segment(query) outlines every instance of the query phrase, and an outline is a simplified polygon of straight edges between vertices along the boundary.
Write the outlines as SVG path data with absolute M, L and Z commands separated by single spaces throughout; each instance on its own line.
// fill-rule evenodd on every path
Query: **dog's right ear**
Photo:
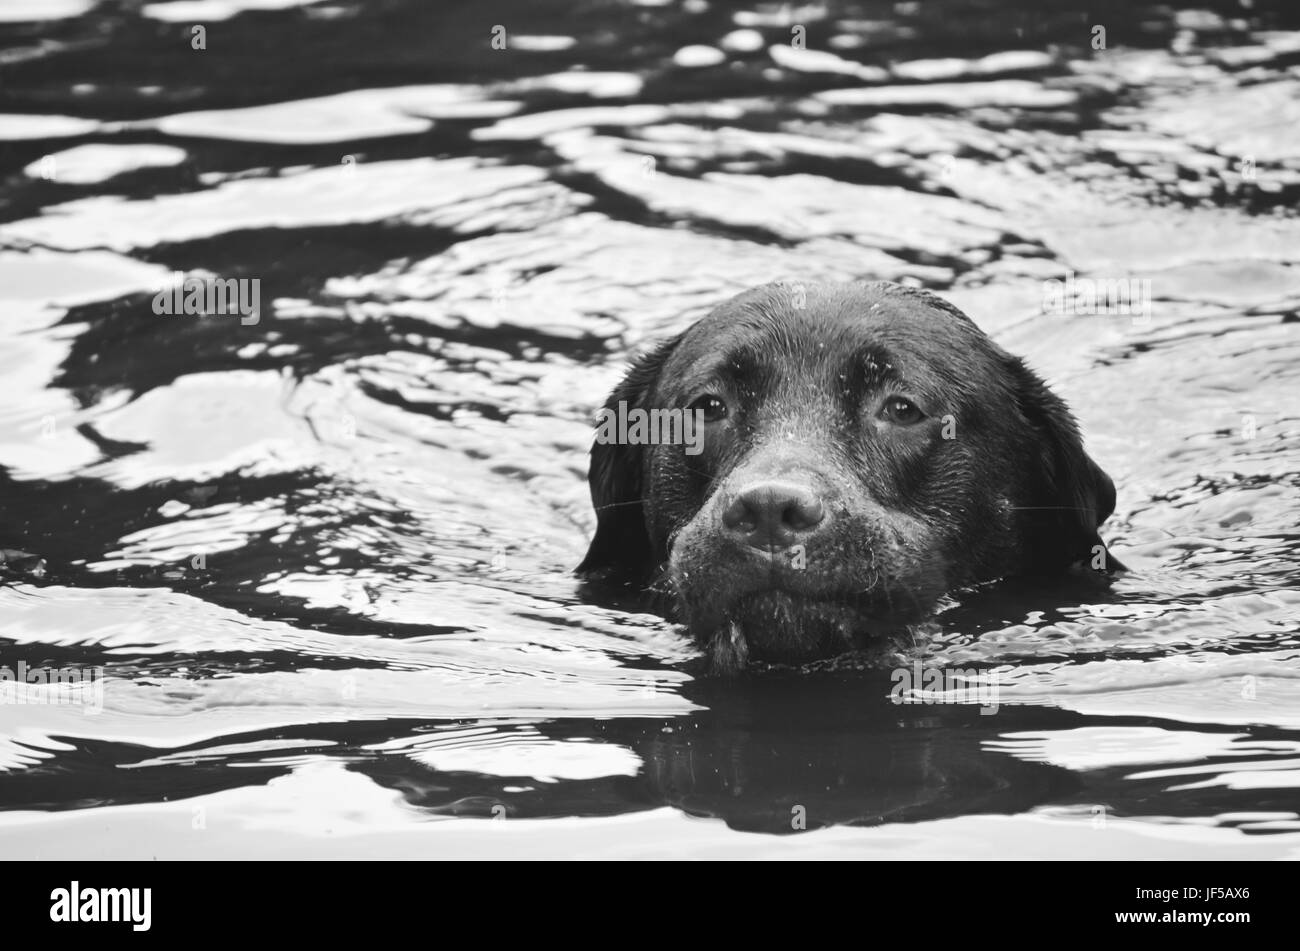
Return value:
M 596 439 L 590 453 L 589 484 L 592 502 L 597 516 L 597 528 L 585 558 L 575 571 L 586 578 L 638 584 L 647 580 L 657 566 L 655 548 L 648 533 L 643 502 L 645 482 L 646 447 Z M 658 381 L 665 362 L 681 339 L 679 335 L 637 358 L 628 372 L 606 400 L 602 415 L 618 418 L 621 402 L 626 409 L 647 408 L 646 404 Z

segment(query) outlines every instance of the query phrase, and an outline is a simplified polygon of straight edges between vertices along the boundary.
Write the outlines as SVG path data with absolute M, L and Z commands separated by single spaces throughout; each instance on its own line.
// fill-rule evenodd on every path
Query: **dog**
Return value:
M 1080 570 L 1107 578 L 1122 567 L 1110 555 L 1097 530 L 1115 508 L 1115 485 L 1084 450 L 1076 422 L 1066 406 L 1024 362 L 996 345 L 959 308 L 928 292 L 887 282 L 843 284 L 769 284 L 739 294 L 637 360 L 607 399 L 603 414 L 675 414 L 677 439 L 651 440 L 634 428 L 613 439 L 605 424 L 591 450 L 589 485 L 598 525 L 578 575 L 663 593 L 718 672 L 734 672 L 752 662 L 797 665 L 867 648 L 882 638 L 926 621 L 949 591 L 1011 576 L 1039 578 Z

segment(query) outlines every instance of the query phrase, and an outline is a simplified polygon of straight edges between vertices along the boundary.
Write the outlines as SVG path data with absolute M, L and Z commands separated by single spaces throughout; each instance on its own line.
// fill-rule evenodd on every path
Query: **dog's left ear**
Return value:
M 656 554 L 647 527 L 643 502 L 645 482 L 645 446 L 597 441 L 592 446 L 588 481 L 593 506 L 597 516 L 597 528 L 587 553 L 575 573 L 590 579 L 638 583 L 646 581 L 657 566 Z M 644 408 L 658 382 L 664 364 L 680 340 L 679 335 L 639 357 L 605 402 L 604 412 L 617 416 L 621 402 L 629 409 Z
M 1077 564 L 1107 574 L 1126 569 L 1109 553 L 1097 530 L 1114 511 L 1116 496 L 1113 480 L 1085 452 L 1076 422 L 1063 401 L 1048 389 L 1045 383 L 1018 358 L 1011 357 L 1008 365 L 1015 383 L 1014 390 L 1022 414 L 1036 430 L 1038 457 L 1034 459 L 1030 495 L 1025 512 L 1026 535 L 1023 565 L 1024 574 L 1059 573 Z

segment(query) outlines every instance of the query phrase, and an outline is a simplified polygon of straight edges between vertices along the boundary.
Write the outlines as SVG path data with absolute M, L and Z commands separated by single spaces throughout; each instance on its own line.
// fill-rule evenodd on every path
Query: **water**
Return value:
M 0 841 L 10 856 L 722 856 L 1275 857 L 1300 855 L 1300 405 L 1300 22 L 1280 6 L 1194 8 L 994 4 L 501 3 L 0 1 L 0 484 L 0 665 L 105 669 L 101 706 L 0 704 Z M 1132 571 L 1105 597 L 995 587 L 950 605 L 928 665 L 981 670 L 998 685 L 996 712 L 975 702 L 893 704 L 889 671 L 825 671 L 720 682 L 695 676 L 691 643 L 644 605 L 596 599 L 571 577 L 593 525 L 584 481 L 590 418 L 632 351 L 747 286 L 775 279 L 895 279 L 939 290 L 1047 376 L 1078 412 L 1091 451 L 1120 488 L 1106 538 Z M 260 281 L 260 319 L 155 315 L 153 295 L 179 271 Z M 1043 314 L 1043 281 L 1066 276 L 1150 280 L 1151 318 Z

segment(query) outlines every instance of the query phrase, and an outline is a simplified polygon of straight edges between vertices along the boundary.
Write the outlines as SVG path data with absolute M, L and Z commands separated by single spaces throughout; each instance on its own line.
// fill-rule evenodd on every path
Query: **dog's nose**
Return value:
M 821 524 L 826 515 L 821 499 L 808 488 L 795 484 L 780 482 L 763 482 L 750 485 L 739 491 L 724 511 L 722 518 L 724 526 L 730 531 L 743 537 L 747 544 L 756 548 L 788 548 L 809 532 Z

